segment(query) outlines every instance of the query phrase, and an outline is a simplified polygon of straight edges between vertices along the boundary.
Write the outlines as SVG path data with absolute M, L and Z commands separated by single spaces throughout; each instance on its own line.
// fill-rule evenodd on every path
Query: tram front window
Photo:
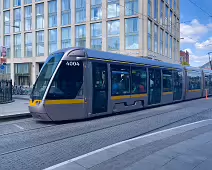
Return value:
M 42 69 L 40 73 L 38 78 L 37 79 L 32 91 L 31 96 L 32 100 L 40 100 L 42 99 L 46 89 L 53 74 L 57 66 L 64 54 L 65 53 L 55 53 L 57 54 L 53 54 L 45 64 Z
M 62 62 L 53 80 L 50 88 L 46 97 L 46 99 L 54 100 L 61 99 L 74 99 L 78 96 L 82 96 L 83 92 L 82 86 L 83 82 L 83 62 L 81 61 L 62 61 Z

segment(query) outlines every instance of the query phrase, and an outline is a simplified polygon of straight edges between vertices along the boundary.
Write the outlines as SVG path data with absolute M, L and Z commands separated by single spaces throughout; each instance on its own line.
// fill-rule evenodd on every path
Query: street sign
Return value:
M 0 67 L 1 70 L 4 70 L 5 68 L 4 64 L 3 66 L 2 64 Z

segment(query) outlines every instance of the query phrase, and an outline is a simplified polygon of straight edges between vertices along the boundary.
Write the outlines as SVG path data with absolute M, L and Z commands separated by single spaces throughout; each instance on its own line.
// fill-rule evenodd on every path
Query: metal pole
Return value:
M 209 62 L 211 70 L 212 70 L 212 61 L 211 63 L 210 55 L 212 52 L 210 52 L 208 53 L 209 57 Z

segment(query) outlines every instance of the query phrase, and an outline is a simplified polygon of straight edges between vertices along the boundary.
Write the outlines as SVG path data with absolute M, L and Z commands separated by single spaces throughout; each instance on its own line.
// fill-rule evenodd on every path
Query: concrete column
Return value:
M 72 16 L 71 20 L 72 22 L 71 33 L 72 31 L 71 36 L 71 40 L 72 46 L 75 46 L 76 45 L 75 40 L 75 25 L 76 21 L 75 23 L 76 19 L 76 17 L 75 10 L 76 12 L 75 8 L 76 10 L 76 4 L 75 0 L 72 0 L 71 3 L 72 3 L 71 6 L 72 7 L 71 10 L 71 18 Z
M 105 51 L 107 50 L 107 1 L 103 0 L 102 3 L 102 50 Z
M 13 35 L 14 31 L 14 27 L 13 29 L 11 26 L 10 31 L 10 33 L 11 53 L 10 63 L 11 67 L 11 78 L 14 86 L 15 78 L 15 69 L 13 60 L 14 58 L 14 33 Z M 10 10 L 11 8 L 10 13 L 10 25 L 12 26 L 13 24 L 14 16 L 13 7 L 12 9 L 13 5 L 13 1 L 10 1 Z
M 120 52 L 124 52 L 125 50 L 125 18 L 124 20 L 125 8 L 122 6 L 125 6 L 125 1 L 121 0 L 120 0 L 119 4 L 120 2 Z
M 90 41 L 91 43 L 90 39 L 91 41 L 90 37 L 91 39 L 90 23 L 90 13 L 91 9 L 90 11 L 91 1 L 90 0 L 86 0 L 86 48 L 90 48 L 90 43 L 91 45 Z
M 44 56 L 48 56 L 49 54 L 48 38 L 49 37 L 48 34 L 49 34 L 48 31 L 48 1 L 44 1 Z
M 140 4 L 141 2 L 143 6 L 142 11 L 143 9 L 143 15 L 139 15 L 141 16 L 139 17 L 143 19 L 139 21 L 142 21 L 142 24 L 141 22 L 143 30 L 141 30 L 140 29 L 139 34 L 141 37 L 140 39 L 142 39 L 142 43 L 139 44 L 139 48 L 142 49 L 142 56 L 147 56 L 148 54 L 148 18 L 146 17 L 148 14 L 148 0 L 143 0 L 145 1 L 140 0 Z
M 1 14 L 0 18 L 1 16 L 0 23 L 0 46 L 4 45 L 4 18 L 3 5 L 3 1 L 0 1 L 0 11 L 2 11 Z
M 25 13 L 24 6 L 21 6 L 21 58 L 24 58 L 25 56 L 25 33 L 24 35 L 25 26 L 24 17 Z M 24 4 L 24 0 L 21 0 L 21 4 Z
M 61 49 L 61 27 L 60 27 L 62 22 L 61 21 L 61 15 L 62 7 L 61 0 L 57 0 L 57 38 L 58 44 L 57 42 L 58 48 L 59 49 Z

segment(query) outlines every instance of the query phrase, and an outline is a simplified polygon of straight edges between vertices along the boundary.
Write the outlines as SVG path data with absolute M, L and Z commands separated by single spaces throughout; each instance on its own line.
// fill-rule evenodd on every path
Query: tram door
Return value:
M 92 69 L 93 73 L 93 93 L 92 110 L 93 114 L 98 113 L 107 112 L 108 108 L 108 77 L 107 64 L 103 63 L 93 63 L 93 67 L 92 65 L 93 71 Z
M 161 102 L 161 69 L 153 68 L 149 68 L 149 94 L 148 103 L 149 105 L 158 104 Z
M 182 79 L 182 71 L 173 71 L 173 78 L 174 76 L 173 83 L 174 92 L 173 95 L 173 99 L 174 101 L 179 100 L 182 98 L 182 84 L 183 86 Z

